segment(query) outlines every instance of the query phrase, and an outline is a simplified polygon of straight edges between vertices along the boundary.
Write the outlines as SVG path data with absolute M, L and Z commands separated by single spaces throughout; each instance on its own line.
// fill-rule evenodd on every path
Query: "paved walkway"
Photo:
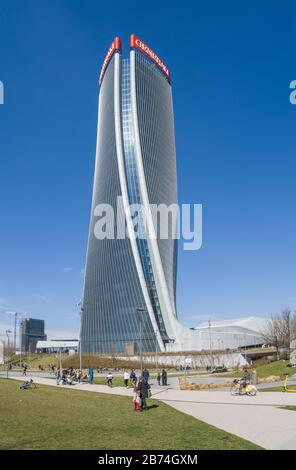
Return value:
M 259 393 L 256 397 L 240 396 L 231 396 L 229 391 L 184 391 L 154 386 L 152 388 L 152 398 L 162 401 L 178 410 L 226 431 L 253 442 L 267 449 L 291 449 L 296 450 L 296 411 L 285 410 L 279 407 L 290 405 L 296 406 L 296 394 L 290 393 L 273 392 Z M 121 387 L 110 388 L 103 385 L 92 385 L 84 383 L 79 385 L 72 386 L 70 390 L 76 390 L 125 396 L 131 396 L 132 390 Z M 58 387 L 53 379 L 34 377 L 36 383 Z M 20 380 L 24 378 L 10 374 L 10 378 Z

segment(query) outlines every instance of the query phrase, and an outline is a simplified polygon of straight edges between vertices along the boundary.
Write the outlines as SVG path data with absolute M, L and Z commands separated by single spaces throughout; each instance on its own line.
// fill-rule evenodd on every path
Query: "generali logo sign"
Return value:
M 146 44 L 138 37 L 136 35 L 132 34 L 130 37 L 130 47 L 136 48 L 137 49 L 143 53 L 152 60 L 152 61 L 161 71 L 166 77 L 170 83 L 170 73 L 168 68 L 165 64 L 155 52 Z
M 101 71 L 99 80 L 99 84 L 101 85 L 104 75 L 109 64 L 115 51 L 119 51 L 121 54 L 121 42 L 119 37 L 115 37 L 107 53 L 103 63 Z

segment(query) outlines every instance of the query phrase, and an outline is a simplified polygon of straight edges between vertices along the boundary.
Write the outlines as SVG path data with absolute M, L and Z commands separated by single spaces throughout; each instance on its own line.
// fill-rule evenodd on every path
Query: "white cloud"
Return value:
M 75 267 L 63 267 L 59 269 L 61 270 L 61 271 L 65 273 L 69 273 L 76 269 Z
M 37 300 L 40 300 L 46 303 L 52 303 L 52 299 L 50 297 L 43 295 L 37 294 L 33 294 L 29 296 L 31 297 L 30 298 Z

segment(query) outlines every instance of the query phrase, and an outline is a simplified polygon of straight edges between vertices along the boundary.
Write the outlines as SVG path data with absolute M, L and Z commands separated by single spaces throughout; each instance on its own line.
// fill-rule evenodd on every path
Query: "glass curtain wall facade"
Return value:
M 109 204 L 113 207 L 116 219 L 117 198 L 123 194 L 122 180 L 126 185 L 129 204 L 143 204 L 143 185 L 139 173 L 139 158 L 141 158 L 146 188 L 150 202 L 156 204 L 168 204 L 177 203 L 176 171 L 172 100 L 170 84 L 154 65 L 140 53 L 132 51 L 135 55 L 135 68 L 131 69 L 131 59 L 122 59 L 120 53 L 116 52 L 109 63 L 100 87 L 99 101 L 98 131 L 93 194 L 81 314 L 81 348 L 83 353 L 100 353 L 111 354 L 125 351 L 128 345 L 142 342 L 142 350 L 148 352 L 154 351 L 170 340 L 172 335 L 168 331 L 166 319 L 168 317 L 167 308 L 160 294 L 159 270 L 145 233 L 146 229 L 140 212 L 138 232 L 143 236 L 136 239 L 134 246 L 129 238 L 118 239 L 115 226 L 115 238 L 99 240 L 95 237 L 95 225 L 97 221 L 95 210 L 98 204 Z M 175 239 L 163 240 L 156 240 L 161 266 L 161 270 L 170 302 L 172 315 L 176 317 L 175 298 L 177 259 L 177 247 Z M 120 97 L 120 105 L 116 104 L 115 93 L 117 78 L 119 79 Z M 116 132 L 116 106 L 120 116 L 120 138 Z M 122 147 L 124 174 L 120 170 L 120 160 L 118 138 Z M 135 143 L 136 132 L 140 138 L 141 156 L 137 151 Z M 136 99 L 133 103 L 131 76 L 136 84 Z M 137 108 L 138 124 L 136 124 L 133 107 Z M 138 306 L 142 308 L 141 312 L 137 310 Z
M 171 87 L 164 76 L 158 71 L 157 67 L 139 53 L 135 52 L 135 67 L 138 119 L 139 132 L 144 172 L 148 195 L 149 203 L 158 205 L 163 204 L 167 206 L 177 203 L 177 185 L 175 144 L 173 111 Z M 177 269 L 177 241 L 170 234 L 174 229 L 173 225 L 169 224 L 169 235 L 168 239 L 161 239 L 157 232 L 157 241 L 161 262 L 170 296 L 171 303 L 176 316 L 176 291 Z
M 139 185 L 135 153 L 132 118 L 131 101 L 130 60 L 125 58 L 122 62 L 122 125 L 123 133 L 124 155 L 125 167 L 129 200 L 129 204 L 139 205 L 139 225 L 138 232 L 140 236 L 137 239 L 137 245 L 148 291 L 153 310 L 162 338 L 166 339 L 167 335 L 161 312 L 150 256 L 143 216 L 140 209 L 142 202 Z
M 45 329 L 45 324 L 44 320 L 34 319 L 28 318 L 30 319 L 23 319 L 20 324 L 20 344 L 22 353 L 31 352 L 35 352 L 36 348 L 36 345 L 39 340 L 46 340 Z

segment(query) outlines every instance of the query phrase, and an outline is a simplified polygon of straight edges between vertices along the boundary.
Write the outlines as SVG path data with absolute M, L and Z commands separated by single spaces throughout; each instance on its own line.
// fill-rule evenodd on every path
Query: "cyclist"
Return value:
M 244 374 L 243 376 L 240 380 L 239 393 L 242 393 L 242 390 L 250 383 L 251 379 L 251 377 L 249 371 L 246 369 L 244 369 Z

